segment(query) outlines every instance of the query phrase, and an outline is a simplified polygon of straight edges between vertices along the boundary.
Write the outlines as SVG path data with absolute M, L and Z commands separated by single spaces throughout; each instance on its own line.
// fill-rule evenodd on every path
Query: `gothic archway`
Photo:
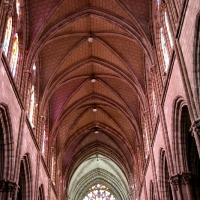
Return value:
M 160 187 L 160 191 L 161 199 L 164 200 L 173 200 L 172 191 L 169 179 L 170 177 L 168 167 L 168 165 L 165 152 L 162 148 L 160 154 L 159 172 L 159 176 L 160 180 L 159 179 Z
M 29 159 L 29 155 L 27 154 L 26 154 L 21 161 L 20 165 L 20 169 L 18 185 L 19 186 L 17 196 L 17 200 L 31 200 L 32 198 L 32 182 L 31 167 Z
M 200 197 L 199 195 L 200 183 L 199 175 L 200 171 L 200 162 L 198 153 L 195 139 L 191 130 L 191 122 L 189 112 L 187 105 L 185 101 L 182 97 L 178 97 L 175 102 L 174 107 L 174 113 L 173 136 L 173 141 L 174 147 L 173 145 L 174 162 L 176 169 L 174 170 L 176 174 L 177 180 L 176 184 L 180 185 L 181 190 L 179 195 L 183 196 L 188 199 L 199 199 Z
M 180 128 L 181 134 L 181 139 L 182 143 L 181 146 L 184 165 L 183 177 L 185 184 L 190 184 L 191 186 L 192 195 L 194 199 L 199 199 L 200 197 L 199 188 L 200 190 L 200 179 L 199 175 L 200 171 L 200 161 L 199 157 L 195 140 L 190 130 L 191 124 L 191 122 L 189 114 L 188 108 L 186 105 L 182 107 L 181 114 Z M 189 172 L 189 182 L 185 177 L 184 171 Z
M 198 16 L 197 15 L 196 23 L 196 27 L 194 35 L 194 54 L 193 52 L 194 58 L 194 85 L 196 86 L 200 85 L 200 12 Z M 200 108 L 199 104 L 200 100 L 200 92 L 199 87 L 195 87 L 196 101 L 198 108 L 199 110 Z
M 13 139 L 11 121 L 9 112 L 8 107 L 5 103 L 0 103 L 0 187 L 1 185 L 0 192 L 0 199 L 6 199 L 9 197 L 13 197 L 16 188 L 16 184 L 13 180 L 13 173 L 11 173 L 15 170 L 13 169 L 14 165 L 14 158 L 13 153 L 14 149 L 13 144 Z
M 12 179 L 11 174 L 11 173 L 13 170 L 13 164 L 12 159 L 14 158 L 13 153 L 13 142 L 12 129 L 10 116 L 9 111 L 7 105 L 0 103 L 0 181 L 1 179 L 5 179 L 9 180 Z
M 39 188 L 38 200 L 45 200 L 44 192 L 44 188 L 42 183 Z
M 155 195 L 154 184 L 152 180 L 150 182 L 150 186 L 149 191 L 150 189 L 149 194 L 150 200 L 155 200 Z

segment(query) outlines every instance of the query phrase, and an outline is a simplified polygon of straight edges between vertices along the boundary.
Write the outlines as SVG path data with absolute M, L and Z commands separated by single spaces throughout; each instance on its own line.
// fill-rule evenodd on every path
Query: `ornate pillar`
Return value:
M 192 133 L 195 139 L 196 144 L 199 156 L 200 158 L 200 119 L 196 119 L 198 120 L 195 120 L 190 129 L 190 130 Z
M 2 12 L 0 18 L 0 25 L 1 23 L 0 30 L 0 58 L 2 54 L 2 48 L 4 40 L 5 29 L 7 22 L 8 17 L 11 15 L 11 6 L 9 6 L 9 1 L 7 0 L 3 0 Z
M 18 186 L 15 182 L 3 179 L 4 180 L 0 180 L 0 199 L 3 200 L 12 200 L 15 195 L 15 192 L 18 190 L 16 190 Z
M 181 176 L 182 174 L 182 182 L 186 187 L 187 196 L 188 198 L 186 199 L 191 200 L 193 200 L 194 199 L 192 194 L 191 187 L 191 172 L 182 172 Z

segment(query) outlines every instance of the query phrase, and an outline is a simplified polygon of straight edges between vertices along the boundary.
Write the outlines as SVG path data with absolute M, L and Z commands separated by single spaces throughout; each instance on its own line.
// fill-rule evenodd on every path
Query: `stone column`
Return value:
M 182 183 L 185 184 L 186 188 L 187 196 L 188 198 L 186 199 L 191 200 L 195 199 L 193 197 L 193 195 L 191 189 L 191 172 L 182 172 L 181 176 L 182 174 Z
M 170 183 L 172 187 L 173 197 L 173 199 L 177 199 L 180 200 L 184 199 L 182 197 L 180 185 L 180 176 L 181 175 L 178 174 L 174 175 L 170 177 Z
M 200 158 L 200 119 L 196 119 L 198 120 L 195 120 L 190 129 L 190 130 L 192 133 L 195 139 L 196 144 L 199 156 Z

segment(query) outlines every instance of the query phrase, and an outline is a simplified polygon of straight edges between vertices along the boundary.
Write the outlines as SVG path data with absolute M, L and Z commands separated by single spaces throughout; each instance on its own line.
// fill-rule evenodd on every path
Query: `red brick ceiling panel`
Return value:
M 97 1 L 92 0 L 88 1 L 89 0 L 65 0 L 63 2 L 55 11 L 46 21 L 46 27 L 44 32 L 50 28 L 52 26 L 56 24 L 67 17 L 84 9 L 88 8 L 98 10 L 105 12 L 106 12 L 119 18 L 119 19 L 123 19 L 125 21 L 129 21 L 127 22 L 131 23 L 133 19 L 131 18 L 129 14 L 116 3 L 117 0 L 95 0 Z
M 42 0 L 44 1 L 38 0 L 29 0 L 31 1 L 27 1 L 28 5 L 28 10 L 29 28 L 29 35 L 31 41 L 34 37 L 36 33 L 40 28 L 41 26 L 48 16 L 60 1 L 61 0 Z
M 97 76 L 102 77 L 107 76 L 105 75 L 110 75 L 116 77 L 120 77 L 119 73 L 115 71 L 112 69 L 111 69 L 104 65 L 103 64 L 93 63 L 93 69 L 94 75 L 96 74 Z M 113 67 L 114 69 L 114 66 Z
M 95 77 L 98 81 L 98 78 L 109 76 L 107 77 L 116 77 L 120 78 L 120 76 L 116 71 L 112 70 L 104 65 L 98 64 L 99 63 L 94 63 L 93 61 L 88 59 L 86 62 L 82 63 L 77 64 L 79 65 L 75 65 L 72 67 L 67 71 L 60 76 L 55 78 L 52 84 L 57 83 L 57 85 L 59 80 L 59 83 L 76 77 L 79 78 L 80 78 L 84 77 L 89 79 L 90 80 Z
M 85 17 L 80 18 L 75 21 L 73 21 L 67 25 L 60 29 L 58 29 L 58 30 L 54 36 L 55 37 L 59 36 L 60 35 L 76 33 L 84 33 L 88 34 L 91 29 L 90 18 L 89 16 L 85 16 Z
M 58 88 L 55 88 L 55 90 L 49 102 L 50 102 L 50 120 L 52 125 L 53 123 L 59 115 L 66 101 L 67 103 L 71 97 L 71 96 L 74 92 L 84 81 L 83 79 L 78 79 L 80 80 L 74 80 L 70 81 L 66 84 L 65 84 Z
M 87 16 L 80 18 L 79 18 L 75 21 L 73 21 L 57 31 L 53 37 L 55 37 L 66 34 L 80 33 L 84 33 L 88 35 L 91 33 L 93 34 L 100 33 L 115 33 L 127 34 L 127 32 L 120 27 L 115 24 L 102 19 L 94 16 L 95 15 L 89 15 L 91 16 Z
M 75 120 L 79 118 L 81 112 L 79 111 L 81 110 L 76 111 L 76 110 L 73 112 L 71 112 L 68 114 L 67 115 L 59 126 L 57 132 L 57 140 L 58 148 L 58 152 L 62 149 L 64 144 L 65 144 L 66 140 L 70 138 L 69 132 L 75 121 Z M 83 108 L 82 110 L 84 110 Z
M 112 102 L 112 104 L 116 103 L 120 105 L 121 107 L 125 108 L 125 102 L 120 99 L 118 95 L 117 91 L 113 90 L 101 81 L 98 81 L 98 80 L 94 83 L 90 83 L 92 82 L 88 80 L 81 88 L 74 93 L 72 98 L 68 101 L 66 106 L 68 107 L 72 107 L 72 105 L 76 102 L 78 102 L 80 106 L 82 102 L 83 99 L 85 103 L 89 104 L 88 103 L 88 99 L 89 101 L 91 98 L 92 103 L 91 101 L 92 104 L 97 104 L 97 100 L 99 99 L 102 101 L 109 102 L 107 103 Z
M 100 37 L 107 43 L 123 58 L 130 67 L 138 79 L 141 85 L 144 87 L 144 71 L 145 73 L 144 66 L 144 54 L 142 48 L 136 43 L 127 39 L 113 36 L 103 36 L 105 37 Z
M 61 0 L 63 1 L 55 11 L 49 18 L 46 23 L 48 24 L 46 28 L 47 29 L 53 25 L 58 23 L 59 21 L 76 12 L 87 6 L 88 6 L 88 4 L 87 0 Z
M 97 134 L 93 132 L 91 132 L 87 134 L 81 142 L 77 145 L 76 150 L 76 151 L 80 151 L 82 149 L 88 149 L 86 148 L 92 144 L 90 143 L 94 143 L 95 146 L 98 147 L 100 143 L 101 144 L 104 146 L 106 146 L 110 148 L 115 152 L 119 152 L 118 153 L 122 154 L 122 151 L 120 151 L 121 147 L 116 144 L 111 138 L 107 136 L 105 132 L 100 132 Z
M 123 61 L 117 56 L 117 54 L 116 56 L 114 51 L 111 50 L 113 49 L 107 49 L 110 47 L 105 45 L 107 44 L 102 43 L 100 40 L 94 39 L 94 42 L 92 44 L 92 56 L 94 56 L 101 59 L 105 61 L 107 61 L 113 64 L 114 65 L 119 67 L 119 69 L 123 71 L 128 73 L 129 72 L 127 68 L 124 65 Z
M 93 17 L 94 16 L 90 17 L 91 27 L 91 31 L 95 33 L 102 32 L 113 32 L 125 34 L 127 32 L 124 30 L 120 27 L 113 23 L 111 23 L 107 21 L 100 19 L 102 18 Z
M 84 110 L 86 111 L 80 116 L 79 117 L 74 124 L 71 130 L 71 134 L 75 133 L 80 129 L 81 129 L 83 125 L 94 123 L 94 121 L 97 121 L 99 123 L 107 124 L 112 127 L 113 127 L 121 133 L 122 127 L 119 126 L 118 122 L 113 120 L 112 115 L 112 113 L 108 113 L 104 111 L 106 110 L 102 108 L 104 107 L 99 107 L 97 112 L 93 112 L 91 107 L 91 109 Z
M 67 102 L 67 107 L 71 107 L 74 103 L 79 103 L 79 106 L 81 102 L 79 101 L 83 99 L 94 92 L 93 87 L 90 81 L 86 81 L 82 86 L 78 88 L 78 90 L 74 93 L 72 98 L 68 100 L 70 101 Z
M 106 11 L 106 12 L 111 14 L 115 16 L 123 19 L 124 20 L 131 22 L 132 20 L 132 19 L 122 7 L 120 7 L 118 3 L 115 3 L 119 0 L 97 0 L 99 1 L 90 0 L 90 3 L 91 7 L 98 8 L 98 9 Z
M 125 84 L 122 82 L 116 79 L 115 81 L 114 78 L 111 82 L 109 78 L 104 78 L 105 82 L 115 91 L 123 100 L 126 104 L 129 109 L 133 114 L 138 121 L 139 119 L 138 120 L 139 108 L 139 103 L 138 96 L 135 92 L 134 88 L 130 88 L 130 86 Z
M 80 43 L 75 47 L 74 47 L 70 53 L 70 54 L 67 55 L 63 61 L 62 65 L 61 65 L 57 71 L 57 75 L 58 74 L 62 73 L 61 74 L 66 70 L 68 69 L 73 65 L 77 63 L 82 60 L 84 60 L 90 57 L 91 55 L 91 43 L 88 42 L 86 38 L 84 41 Z
M 150 11 L 151 1 L 137 0 L 123 0 L 128 9 L 132 12 L 134 16 L 143 28 L 147 35 L 150 37 L 150 28 L 147 27 L 149 27 L 150 17 Z
M 106 111 L 110 116 L 108 117 L 112 117 L 112 118 L 116 123 L 117 121 L 118 126 L 120 127 L 122 131 L 125 135 L 127 139 L 133 147 L 136 144 L 134 139 L 136 138 L 134 137 L 136 133 L 134 130 L 135 129 L 134 124 L 130 121 L 134 119 L 132 119 L 125 117 L 124 114 L 123 114 L 117 110 L 114 109 L 109 107 L 106 107 Z
M 120 158 L 125 157 L 127 162 L 128 162 L 130 167 L 131 167 L 133 163 L 133 159 L 132 154 L 124 142 L 118 138 L 114 143 L 109 135 L 109 138 L 105 132 L 99 132 L 98 134 L 92 133 L 94 132 L 90 132 L 85 134 L 80 134 L 80 136 L 73 139 L 73 142 L 72 142 L 66 146 L 65 147 L 65 151 L 62 150 L 63 157 L 64 162 L 64 168 L 65 170 L 67 165 L 68 167 L 70 163 L 69 163 L 72 158 L 77 157 L 77 155 L 76 154 L 81 152 L 81 157 L 86 157 L 91 156 L 91 150 L 89 149 L 93 148 L 93 155 L 97 153 L 101 153 L 105 154 L 109 157 L 113 157 L 112 152 L 108 149 L 112 149 L 113 152 L 117 154 Z
M 65 57 L 66 55 L 80 39 L 79 37 L 75 37 L 71 38 L 61 38 L 49 43 L 45 45 L 39 54 L 39 55 L 41 62 L 41 68 L 40 72 L 42 79 L 41 85 L 42 87 L 42 91 L 43 91 L 48 81 L 52 75 L 57 66 L 60 64 Z
M 97 146 L 99 142 L 100 143 L 107 145 L 105 146 L 108 146 L 114 148 L 115 150 L 119 149 L 119 145 L 118 147 L 115 142 L 109 137 L 107 136 L 105 132 L 99 132 L 98 134 L 94 133 L 94 131 L 88 133 L 87 134 L 84 138 L 79 144 L 77 148 L 80 149 L 84 148 L 84 146 L 86 147 L 90 145 L 92 143 L 96 143 Z

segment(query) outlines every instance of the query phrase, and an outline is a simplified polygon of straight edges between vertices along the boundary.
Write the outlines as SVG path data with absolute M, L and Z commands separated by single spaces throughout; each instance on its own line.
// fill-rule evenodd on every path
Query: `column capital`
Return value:
M 192 124 L 190 128 L 191 133 L 192 132 L 196 132 L 200 137 L 200 118 L 198 119 L 196 119 Z
M 0 180 L 0 192 L 4 191 L 5 185 L 6 185 L 6 181 L 7 180 L 4 179 Z
M 178 190 L 178 186 L 180 183 L 179 176 L 181 175 L 177 174 L 176 175 L 172 175 L 170 178 L 170 181 L 176 191 Z
M 9 180 L 3 179 L 1 180 L 0 181 L 0 192 L 6 192 L 10 194 L 10 197 L 14 197 L 15 192 L 17 187 L 18 187 L 17 183 Z
M 189 184 L 191 180 L 191 172 L 183 172 L 181 173 L 182 179 L 182 183 L 186 185 L 187 184 Z

